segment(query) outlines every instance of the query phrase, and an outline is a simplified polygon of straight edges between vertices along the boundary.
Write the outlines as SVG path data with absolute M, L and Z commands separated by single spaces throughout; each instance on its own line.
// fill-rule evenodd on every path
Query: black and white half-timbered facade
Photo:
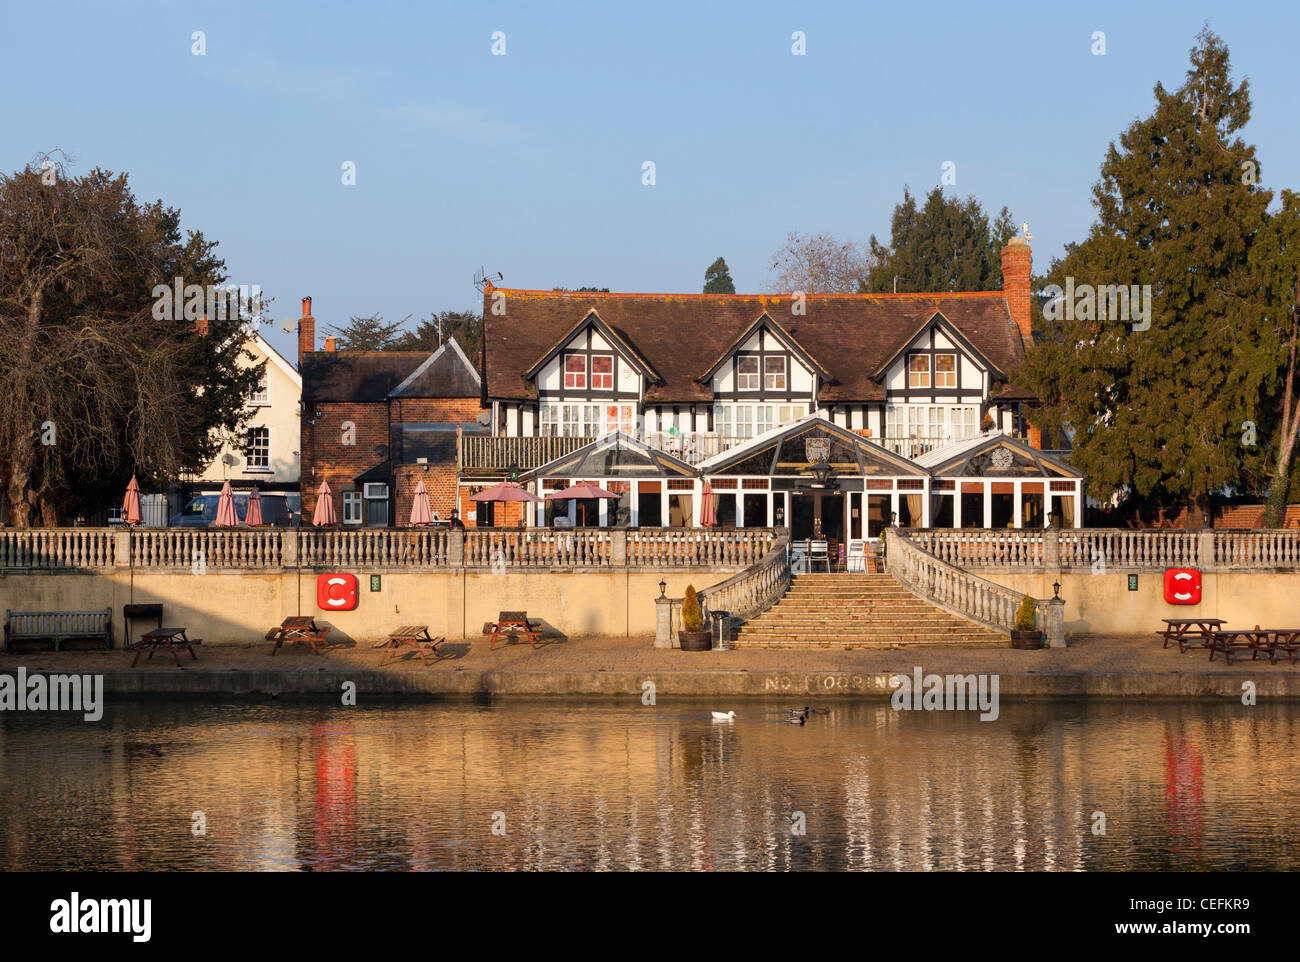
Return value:
M 521 476 L 542 491 L 583 479 L 626 494 L 626 503 L 609 505 L 599 513 L 602 523 L 698 524 L 704 480 L 709 481 L 721 525 L 783 525 L 858 538 L 885 524 L 1022 527 L 1082 523 L 1082 478 L 1057 456 L 1042 453 L 1041 437 L 1031 424 L 1036 399 L 1013 382 L 1030 340 L 1029 248 L 1018 238 L 1003 250 L 1005 290 L 992 292 L 877 295 L 719 295 L 603 293 L 485 288 L 484 402 L 490 409 L 492 438 L 481 438 L 458 467 L 465 478 Z M 936 486 L 932 464 L 950 472 L 988 470 L 978 450 L 974 464 L 954 468 L 948 459 L 994 438 L 999 463 L 1008 458 L 1035 476 L 987 483 L 987 503 L 973 501 L 976 485 L 968 477 L 955 490 L 972 498 L 943 501 L 951 478 Z M 578 453 L 613 433 L 619 435 L 618 451 L 641 451 L 640 478 L 567 475 L 572 466 L 598 463 Z M 812 484 L 817 458 L 796 458 L 827 446 L 845 457 L 831 461 L 830 480 Z M 652 479 L 645 452 L 663 455 L 672 469 Z M 784 432 L 826 436 L 808 447 Z M 759 449 L 772 455 L 764 471 L 756 471 Z M 747 471 L 733 473 L 739 456 Z

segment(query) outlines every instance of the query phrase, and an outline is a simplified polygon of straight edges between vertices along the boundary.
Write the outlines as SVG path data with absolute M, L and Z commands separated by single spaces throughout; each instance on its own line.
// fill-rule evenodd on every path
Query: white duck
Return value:
M 716 711 L 711 711 L 712 717 L 715 721 L 730 721 L 736 717 L 736 713 L 732 710 L 725 713 Z

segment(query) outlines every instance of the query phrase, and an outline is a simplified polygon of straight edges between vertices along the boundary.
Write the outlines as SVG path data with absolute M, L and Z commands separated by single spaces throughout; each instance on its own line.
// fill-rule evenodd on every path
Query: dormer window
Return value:
M 742 391 L 756 391 L 760 389 L 759 361 L 758 356 L 738 356 L 736 360 L 737 364 L 736 370 L 737 390 Z
M 930 358 L 928 354 L 917 353 L 910 356 L 908 366 L 909 378 L 908 383 L 910 388 L 930 388 Z
M 567 389 L 586 390 L 587 385 L 586 362 L 586 356 L 582 354 L 565 354 L 564 359 L 564 387 Z
M 939 388 L 957 388 L 957 367 L 955 354 L 935 354 L 935 386 Z
M 764 356 L 764 384 L 766 390 L 784 391 L 786 387 L 786 358 L 782 356 Z
M 613 390 L 613 371 L 614 367 L 612 354 L 596 354 L 591 356 L 591 386 L 593 390 Z

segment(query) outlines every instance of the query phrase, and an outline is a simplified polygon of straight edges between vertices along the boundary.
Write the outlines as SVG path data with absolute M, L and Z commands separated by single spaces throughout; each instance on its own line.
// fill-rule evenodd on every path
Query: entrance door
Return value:
M 844 539 L 845 523 L 845 497 L 843 493 L 815 491 L 811 492 L 796 492 L 792 494 L 792 540 L 800 540 L 821 538 L 839 542 Z

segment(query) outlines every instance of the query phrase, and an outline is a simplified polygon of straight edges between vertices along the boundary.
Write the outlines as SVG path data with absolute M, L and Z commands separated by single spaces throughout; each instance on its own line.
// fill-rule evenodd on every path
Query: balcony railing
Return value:
M 892 452 L 903 456 L 909 459 L 913 459 L 922 454 L 951 442 L 950 438 L 917 437 L 901 438 L 885 438 L 869 437 L 865 439 Z
M 512 436 L 464 434 L 458 437 L 458 466 L 463 471 L 489 471 L 504 472 L 513 467 L 522 471 L 533 469 L 579 449 L 596 439 L 591 437 L 551 436 Z
M 748 438 L 725 436 L 715 432 L 699 432 L 675 434 L 668 432 L 646 432 L 645 439 L 648 444 L 689 464 L 695 465 L 708 458 L 746 442 Z

